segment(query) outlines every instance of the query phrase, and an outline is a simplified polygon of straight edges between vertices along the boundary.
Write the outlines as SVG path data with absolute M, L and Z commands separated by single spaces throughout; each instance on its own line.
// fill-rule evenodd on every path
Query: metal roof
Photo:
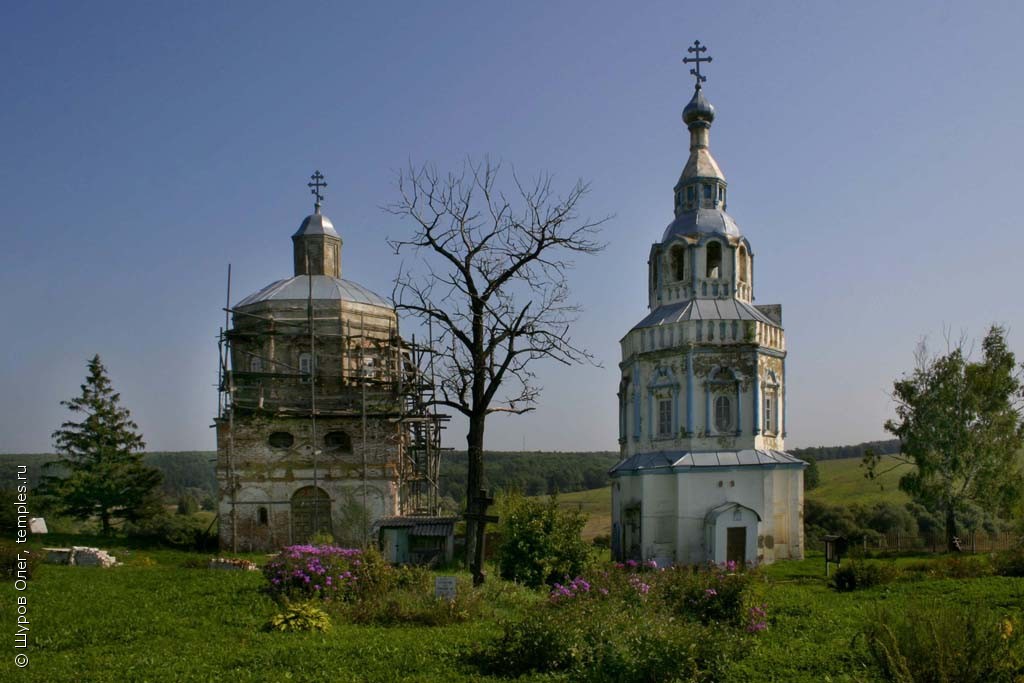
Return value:
M 378 521 L 375 526 L 379 529 L 390 528 L 408 528 L 410 535 L 417 536 L 448 536 L 454 532 L 454 525 L 458 521 L 458 517 L 443 517 L 412 516 L 408 517 L 396 517 L 384 518 Z
M 677 236 L 698 233 L 717 233 L 729 236 L 740 236 L 740 231 L 734 219 L 723 210 L 716 208 L 699 208 L 694 210 L 681 212 L 676 217 L 667 227 L 663 235 L 662 242 L 668 242 Z
M 712 467 L 805 466 L 805 462 L 783 451 L 751 449 L 736 451 L 716 451 L 700 452 L 678 451 L 661 451 L 636 454 L 617 464 L 610 470 L 611 474 L 627 472 L 638 472 L 650 470 L 673 470 L 698 469 Z
M 316 300 L 339 300 L 384 307 L 393 308 L 390 302 L 355 282 L 324 275 L 313 275 L 312 298 Z M 306 301 L 309 295 L 309 276 L 299 275 L 290 278 L 279 280 L 246 297 L 236 304 L 237 308 L 268 301 Z
M 775 322 L 751 304 L 732 298 L 697 298 L 681 302 L 660 306 L 651 312 L 632 329 L 637 329 L 693 320 L 753 320 L 776 326 Z
M 299 228 L 292 236 L 295 237 L 306 235 L 327 235 L 340 238 L 329 218 L 318 212 L 305 217 Z

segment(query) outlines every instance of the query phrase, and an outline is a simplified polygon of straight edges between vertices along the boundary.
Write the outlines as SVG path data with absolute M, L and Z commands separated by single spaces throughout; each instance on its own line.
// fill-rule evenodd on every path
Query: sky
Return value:
M 558 188 L 591 183 L 580 212 L 589 217 L 613 216 L 603 227 L 604 252 L 578 259 L 569 281 L 584 312 L 571 334 L 599 363 L 572 367 L 541 363 L 535 368 L 544 391 L 533 414 L 490 418 L 486 442 L 489 449 L 616 450 L 619 339 L 645 315 L 647 253 L 672 218 L 672 189 L 687 158 L 688 135 L 679 115 L 692 93 L 692 78 L 681 60 L 695 38 L 710 48 L 705 93 L 717 110 L 710 146 L 729 182 L 729 210 L 754 248 L 757 304 L 782 303 L 788 350 L 788 447 L 883 439 L 892 381 L 912 366 L 914 347 L 923 336 L 942 351 L 944 329 L 979 340 L 992 322 L 1008 327 L 1011 348 L 1024 357 L 1024 314 L 1020 274 L 1024 235 L 1015 202 L 1024 186 L 1024 40 L 1024 4 L 1013 2 L 592 2 L 6 3 L 0 25 L 0 232 L 0 288 L 4 317 L 0 380 L 0 452 L 49 452 L 52 433 L 69 414 L 58 403 L 78 394 L 89 357 L 98 352 L 151 450 L 207 450 L 215 447 L 217 333 L 223 322 L 227 265 L 232 264 L 232 301 L 292 273 L 290 236 L 311 208 L 307 177 L 320 168 L 329 182 L 324 209 L 344 239 L 343 276 L 387 296 L 400 263 L 384 240 L 409 234 L 412 226 L 380 209 L 396 197 L 396 172 L 411 162 L 451 169 L 487 154 L 528 177 L 550 171 Z M 445 438 L 453 447 L 465 444 L 462 424 L 455 422 Z

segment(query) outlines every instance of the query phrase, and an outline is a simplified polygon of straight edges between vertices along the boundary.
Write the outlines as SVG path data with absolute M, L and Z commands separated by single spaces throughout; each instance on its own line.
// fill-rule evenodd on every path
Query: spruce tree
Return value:
M 64 476 L 47 476 L 43 478 L 42 493 L 52 497 L 58 512 L 82 519 L 99 518 L 103 534 L 111 534 L 115 520 L 137 521 L 155 514 L 160 510 L 158 491 L 162 478 L 160 471 L 142 463 L 144 442 L 128 410 L 120 405 L 120 395 L 114 391 L 100 358 L 97 354 L 88 363 L 89 374 L 81 388 L 81 395 L 60 403 L 82 419 L 65 421 L 52 435 L 59 458 L 46 466 L 62 468 Z

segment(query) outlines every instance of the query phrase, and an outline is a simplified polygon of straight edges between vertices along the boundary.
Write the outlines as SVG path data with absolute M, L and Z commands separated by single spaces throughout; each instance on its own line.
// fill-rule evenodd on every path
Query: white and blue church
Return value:
M 612 550 L 616 559 L 655 560 L 659 566 L 713 562 L 765 563 L 803 557 L 803 462 L 786 452 L 786 349 L 781 306 L 754 304 L 754 252 L 727 210 L 728 186 L 709 148 L 709 133 L 716 112 L 704 95 L 697 61 L 695 93 L 682 114 L 690 135 L 689 158 L 674 189 L 674 219 L 651 249 L 648 264 L 648 314 L 622 338 L 619 393 L 619 437 L 621 460 L 612 470 Z M 696 43 L 688 50 L 699 58 L 705 48 Z

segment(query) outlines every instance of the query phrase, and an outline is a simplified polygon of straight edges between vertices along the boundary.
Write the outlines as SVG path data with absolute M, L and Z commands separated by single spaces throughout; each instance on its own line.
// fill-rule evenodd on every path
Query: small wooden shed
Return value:
M 381 519 L 377 523 L 379 547 L 386 560 L 394 564 L 406 564 L 429 565 L 452 562 L 454 553 L 454 530 L 458 517 L 412 516 L 400 516 Z

